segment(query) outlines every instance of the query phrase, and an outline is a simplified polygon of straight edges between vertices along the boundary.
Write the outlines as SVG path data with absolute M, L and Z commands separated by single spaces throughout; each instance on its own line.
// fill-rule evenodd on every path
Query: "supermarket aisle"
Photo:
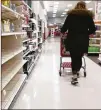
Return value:
M 79 108 L 83 109 L 90 108 L 95 109 L 100 108 L 101 110 L 101 68 L 92 61 L 90 59 L 86 58 L 87 66 L 87 71 L 88 75 L 87 78 L 81 77 L 79 80 L 80 83 L 78 87 L 75 87 L 70 84 L 70 81 L 71 75 L 65 74 L 60 78 L 58 74 L 59 66 L 59 38 L 52 38 L 47 40 L 43 47 L 43 51 L 41 56 L 35 68 L 29 78 L 27 82 L 17 100 L 15 104 L 14 105 L 13 109 L 56 109 L 56 108 L 59 109 L 59 108 L 64 109 L 74 109 Z

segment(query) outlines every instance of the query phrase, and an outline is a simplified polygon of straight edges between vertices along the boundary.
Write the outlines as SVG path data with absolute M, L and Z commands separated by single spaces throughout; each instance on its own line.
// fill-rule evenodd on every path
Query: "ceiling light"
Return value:
M 72 7 L 72 4 L 69 4 L 66 6 L 71 7 Z
M 59 2 L 54 2 L 54 4 L 59 4 Z
M 88 10 L 93 10 L 93 8 L 88 8 Z
M 54 8 L 58 8 L 58 5 L 54 5 Z
M 65 9 L 65 11 L 68 11 L 70 9 Z
M 90 3 L 92 1 L 85 1 L 85 3 Z
M 62 15 L 60 16 L 65 16 L 63 15 Z
M 66 14 L 66 12 L 62 13 L 65 14 Z
M 50 23 L 49 25 L 52 26 L 50 25 L 54 25 Z
M 53 11 L 53 13 L 57 13 L 57 11 Z

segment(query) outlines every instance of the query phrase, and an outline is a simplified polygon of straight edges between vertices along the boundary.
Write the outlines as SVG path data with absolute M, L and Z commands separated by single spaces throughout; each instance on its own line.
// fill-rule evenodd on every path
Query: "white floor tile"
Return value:
M 51 38 L 50 40 L 49 38 L 43 46 L 43 51 L 41 56 L 37 64 L 31 74 L 27 82 L 17 100 L 13 107 L 13 109 L 87 109 L 96 109 L 100 108 L 101 110 L 101 67 L 96 64 L 90 60 L 91 59 L 86 58 L 87 68 L 87 78 L 82 77 L 83 75 L 82 70 L 81 73 L 81 77 L 79 80 L 79 85 L 76 87 L 72 86 L 70 82 L 71 78 L 71 75 L 65 74 L 61 77 L 59 75 L 60 54 L 60 45 L 59 38 Z

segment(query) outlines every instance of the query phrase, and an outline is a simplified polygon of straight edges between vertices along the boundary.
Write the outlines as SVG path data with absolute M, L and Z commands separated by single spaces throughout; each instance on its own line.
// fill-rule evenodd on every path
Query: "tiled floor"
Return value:
M 96 64 L 92 61 L 90 59 L 86 58 L 87 68 L 87 78 L 82 77 L 83 75 L 81 70 L 81 76 L 79 80 L 79 85 L 75 87 L 71 85 L 70 81 L 72 76 L 65 72 L 65 73 L 61 78 L 58 73 L 59 71 L 59 59 L 60 55 L 59 48 L 60 45 L 59 38 L 53 38 L 47 40 L 43 47 L 43 51 L 41 56 L 35 68 L 32 72 L 27 82 L 19 96 L 16 102 L 12 108 L 15 109 L 99 109 L 97 108 L 101 109 L 101 67 Z

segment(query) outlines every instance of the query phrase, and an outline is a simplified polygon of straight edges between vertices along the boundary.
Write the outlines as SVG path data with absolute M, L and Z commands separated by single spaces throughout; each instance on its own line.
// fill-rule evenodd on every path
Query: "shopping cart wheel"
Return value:
M 59 75 L 61 76 L 61 71 L 59 71 Z
M 86 77 L 86 72 L 84 72 L 84 77 Z

